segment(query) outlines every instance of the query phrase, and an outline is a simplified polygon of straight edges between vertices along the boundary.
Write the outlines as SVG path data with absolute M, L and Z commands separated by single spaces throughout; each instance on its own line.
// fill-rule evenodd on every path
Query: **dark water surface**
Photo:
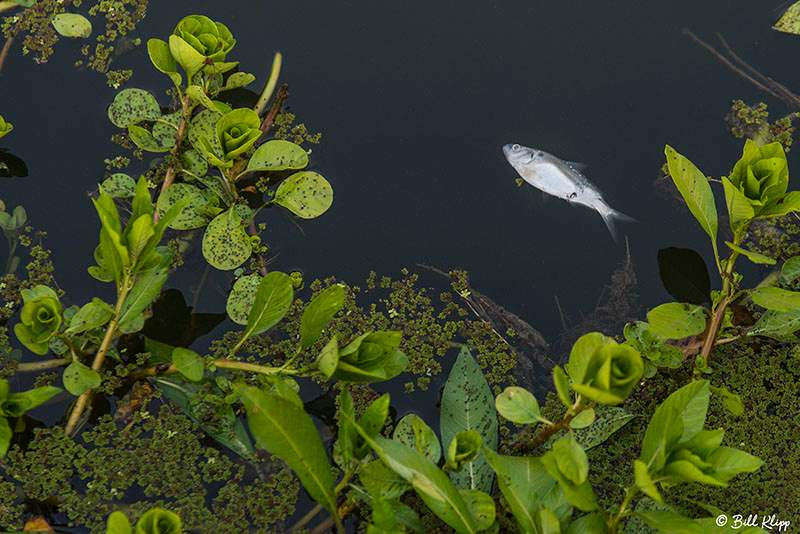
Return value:
M 712 176 L 725 174 L 740 155 L 742 143 L 726 132 L 722 120 L 733 99 L 768 102 L 774 117 L 789 112 L 783 104 L 761 93 L 680 32 L 686 26 L 711 43 L 719 30 L 738 54 L 766 74 L 792 88 L 800 82 L 794 60 L 800 51 L 800 39 L 770 30 L 778 2 L 723 1 L 501 2 L 191 2 L 154 0 L 134 36 L 165 39 L 182 16 L 199 12 L 227 25 L 239 42 L 228 57 L 259 78 L 252 88 L 260 91 L 277 49 L 285 55 L 281 79 L 291 87 L 288 110 L 324 137 L 311 156 L 311 167 L 329 179 L 335 191 L 334 206 L 319 219 L 302 223 L 303 233 L 273 209 L 260 219 L 269 225 L 263 238 L 279 256 L 270 268 L 287 271 L 300 267 L 308 280 L 331 275 L 360 284 L 370 270 L 397 277 L 401 268 L 421 261 L 445 269 L 466 268 L 475 287 L 532 324 L 550 341 L 562 332 L 554 295 L 573 318 L 590 311 L 612 272 L 624 258 L 627 236 L 643 305 L 648 308 L 670 299 L 659 283 L 656 252 L 670 246 L 697 248 L 711 265 L 707 239 L 695 221 L 655 193 L 652 184 L 664 160 L 664 144 L 669 143 Z M 112 287 L 95 281 L 87 274 L 100 225 L 87 195 L 105 175 L 103 159 L 124 152 L 107 140 L 117 130 L 106 118 L 106 108 L 116 94 L 99 74 L 73 70 L 82 43 L 61 41 L 49 63 L 37 66 L 15 48 L 0 75 L 0 113 L 16 127 L 0 144 L 27 160 L 30 177 L 0 181 L 0 196 L 9 207 L 24 204 L 33 225 L 48 232 L 59 284 L 76 304 L 95 296 L 113 300 Z M 552 199 L 543 203 L 537 190 L 515 185 L 516 174 L 502 156 L 501 145 L 516 142 L 588 164 L 587 176 L 603 191 L 609 204 L 641 222 L 618 227 L 623 238 L 615 244 L 597 213 Z M 128 87 L 142 87 L 162 97 L 170 81 L 152 67 L 143 46 L 117 60 L 114 67 L 135 69 Z M 224 294 L 205 292 L 197 312 L 224 312 Z M 169 282 L 188 293 L 200 269 Z M 226 289 L 232 275 L 218 272 L 212 279 Z

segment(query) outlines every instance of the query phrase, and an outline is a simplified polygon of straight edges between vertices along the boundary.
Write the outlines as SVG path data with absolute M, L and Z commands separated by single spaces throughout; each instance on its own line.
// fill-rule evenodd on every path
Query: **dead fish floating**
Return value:
M 607 226 L 612 238 L 617 239 L 614 221 L 627 222 L 638 222 L 634 219 L 610 207 L 604 200 L 601 192 L 576 168 L 577 164 L 568 162 L 544 151 L 515 144 L 505 144 L 503 149 L 506 159 L 525 181 L 545 193 L 570 202 L 586 206 L 598 212 Z

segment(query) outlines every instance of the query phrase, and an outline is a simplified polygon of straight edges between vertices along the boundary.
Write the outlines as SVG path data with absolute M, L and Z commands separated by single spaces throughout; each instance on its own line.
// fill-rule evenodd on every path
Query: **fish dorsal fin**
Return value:
M 566 161 L 567 165 L 576 170 L 580 172 L 581 172 L 585 171 L 588 167 L 588 165 L 583 163 L 570 161 Z

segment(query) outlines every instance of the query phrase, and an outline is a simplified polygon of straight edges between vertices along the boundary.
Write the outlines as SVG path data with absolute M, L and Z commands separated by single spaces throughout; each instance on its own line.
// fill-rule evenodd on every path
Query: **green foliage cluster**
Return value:
M 797 118 L 797 113 L 791 113 L 784 117 L 777 119 L 773 124 L 768 121 L 769 114 L 766 103 L 761 102 L 754 106 L 749 106 L 741 100 L 734 100 L 729 113 L 725 118 L 726 123 L 733 135 L 739 138 L 748 137 L 760 145 L 779 142 L 788 152 L 793 142 L 793 135 L 795 128 L 791 122 Z

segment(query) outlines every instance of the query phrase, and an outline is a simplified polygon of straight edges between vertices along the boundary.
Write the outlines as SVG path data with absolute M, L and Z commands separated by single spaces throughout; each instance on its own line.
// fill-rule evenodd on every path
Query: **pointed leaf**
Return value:
M 675 184 L 685 201 L 689 209 L 709 236 L 716 247 L 717 224 L 717 213 L 712 190 L 705 175 L 689 160 L 675 151 L 672 147 L 666 146 L 665 153 L 670 174 Z
M 189 349 L 180 347 L 176 347 L 171 355 L 176 368 L 181 374 L 189 380 L 195 382 L 202 379 L 204 372 L 204 363 L 202 358 L 195 352 Z
M 300 346 L 303 351 L 314 343 L 320 336 L 323 330 L 338 311 L 343 307 L 344 301 L 344 291 L 341 285 L 335 284 L 322 292 L 307 305 L 303 313 L 300 326 Z
M 780 312 L 790 312 L 800 309 L 800 292 L 796 292 L 774 287 L 761 287 L 752 289 L 748 291 L 754 303 L 768 310 L 774 310 Z
M 305 168 L 308 164 L 308 154 L 303 148 L 291 142 L 283 140 L 270 140 L 263 144 L 255 151 L 248 164 L 246 171 L 277 171 L 291 169 L 300 169 Z
M 690 304 L 671 302 L 658 306 L 647 313 L 647 319 L 650 325 L 650 332 L 659 337 L 670 339 L 680 339 L 702 333 L 706 325 L 706 314 L 702 307 Z
M 244 336 L 245 338 L 262 333 L 268 330 L 284 317 L 292 303 L 293 297 L 293 288 L 290 277 L 284 273 L 273 271 L 262 278 L 257 288 L 255 300 L 250 312 Z

